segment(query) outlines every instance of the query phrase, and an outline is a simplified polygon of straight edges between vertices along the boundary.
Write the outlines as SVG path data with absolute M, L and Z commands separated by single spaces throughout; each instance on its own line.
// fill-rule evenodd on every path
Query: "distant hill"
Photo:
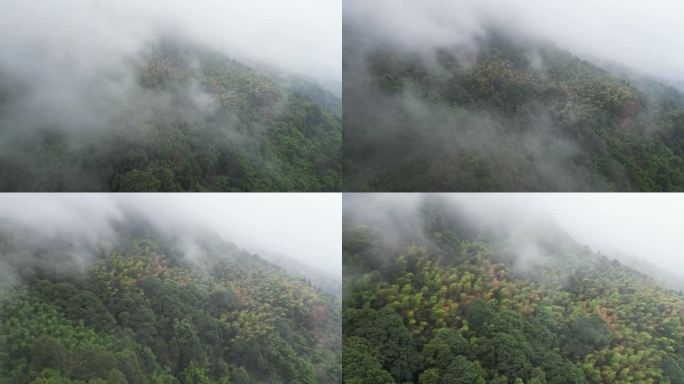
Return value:
M 46 238 L 12 227 L 4 227 L 0 234 L 0 356 L 0 382 L 10 384 L 33 383 L 221 383 L 340 383 L 340 316 L 338 299 L 322 292 L 305 279 L 288 274 L 285 270 L 219 239 L 213 233 L 200 233 L 187 237 L 157 229 L 139 220 L 125 219 L 117 223 L 117 232 L 112 238 L 85 245 L 59 235 Z
M 684 191 L 684 96 L 672 87 L 632 73 L 628 76 L 618 75 L 544 42 L 524 40 L 494 29 L 475 39 L 475 47 L 445 46 L 426 54 L 389 44 L 367 42 L 357 33 L 345 33 L 344 100 L 344 189 L 350 191 L 379 190 L 406 191 Z
M 396 228 L 368 226 L 366 222 L 347 218 L 344 224 L 343 382 L 388 383 L 494 383 L 509 384 L 532 383 L 681 383 L 684 376 L 684 296 L 637 271 L 577 243 L 559 229 L 545 225 L 520 232 L 520 228 L 511 228 L 479 225 L 448 204 L 433 199 L 420 208 L 424 229 L 417 233 L 393 233 L 394 242 L 385 241 Z
M 292 83 L 263 72 L 256 71 L 221 54 L 190 42 L 161 37 L 157 42 L 148 46 L 128 63 L 133 85 L 129 85 L 127 78 L 115 79 L 108 73 L 97 74 L 95 80 L 103 84 L 84 91 L 91 95 L 86 104 L 70 107 L 73 111 L 44 112 L 65 114 L 62 121 L 46 126 L 35 126 L 24 114 L 12 115 L 23 105 L 30 105 L 31 100 L 55 90 L 34 88 L 13 80 L 13 73 L 0 73 L 0 119 L 2 123 L 0 159 L 0 190 L 9 191 L 331 191 L 340 189 L 341 103 L 339 98 L 315 84 L 302 80 Z M 90 122 L 78 117 L 83 112 L 98 115 Z M 102 111 L 80 111 L 84 108 L 93 108 L 89 100 Z M 115 95 L 119 86 L 123 94 Z
M 319 288 L 321 291 L 341 299 L 342 291 L 342 287 L 341 276 L 333 276 L 332 273 L 324 272 L 292 258 L 284 255 L 271 252 L 259 252 L 260 257 L 271 262 L 285 270 L 293 276 L 304 278 L 309 283 L 313 286 Z
M 675 89 L 676 87 L 679 91 L 684 93 L 684 81 L 674 82 Z

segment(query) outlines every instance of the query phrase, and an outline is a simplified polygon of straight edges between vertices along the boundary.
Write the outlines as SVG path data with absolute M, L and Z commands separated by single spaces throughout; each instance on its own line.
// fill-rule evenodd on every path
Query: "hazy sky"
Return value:
M 71 0 L 67 1 L 51 0 L 36 1 L 4 0 L 0 17 L 0 63 L 45 65 L 44 70 L 49 71 L 48 65 L 61 60 L 73 66 L 91 68 L 133 53 L 160 32 L 173 31 L 237 57 L 258 61 L 326 81 L 341 80 L 341 0 L 197 0 L 193 1 L 175 0 Z M 39 58 L 38 64 L 29 58 Z
M 576 241 L 613 258 L 623 255 L 640 258 L 668 271 L 684 277 L 684 194 L 610 193 L 529 193 L 525 194 L 509 193 L 507 194 L 464 194 L 455 200 L 460 200 L 476 214 L 521 221 L 530 219 L 550 217 Z
M 527 33 L 535 37 L 543 38 L 584 57 L 615 62 L 643 72 L 676 81 L 684 81 L 684 24 L 681 19 L 684 14 L 684 2 L 677 0 L 443 0 L 424 0 L 420 1 L 402 0 L 345 0 L 345 20 L 367 19 L 367 27 L 402 44 L 420 48 L 461 43 L 467 39 L 467 35 L 481 31 L 483 24 L 494 23 L 506 29 Z
M 263 250 L 283 255 L 335 276 L 341 276 L 341 194 L 289 193 L 232 193 L 226 194 L 0 194 L 1 217 L 7 217 L 36 229 L 50 233 L 57 231 L 69 231 L 95 238 L 109 231 L 108 219 L 122 216 L 122 209 L 133 209 L 159 225 L 172 226 L 198 224 L 207 226 L 224 238 L 253 253 Z
M 609 256 L 614 250 L 643 259 L 672 273 L 684 276 L 684 194 L 647 194 L 643 193 L 631 194 L 599 194 L 535 194 L 513 195 L 507 197 L 513 201 L 518 200 L 531 207 L 538 206 L 553 216 L 556 222 L 577 240 L 588 245 L 593 249 Z
M 474 193 L 430 194 L 405 193 L 385 194 L 346 194 L 344 200 L 344 214 L 353 216 L 355 220 L 375 227 L 386 228 L 390 241 L 393 234 L 421 232 L 423 227 L 418 210 L 426 196 L 437 195 L 458 206 L 467 219 L 482 224 L 487 228 L 504 223 L 512 229 L 537 231 L 541 228 L 560 229 L 567 232 L 575 241 L 611 258 L 623 259 L 627 257 L 641 259 L 673 275 L 684 277 L 684 194 L 605 193 Z

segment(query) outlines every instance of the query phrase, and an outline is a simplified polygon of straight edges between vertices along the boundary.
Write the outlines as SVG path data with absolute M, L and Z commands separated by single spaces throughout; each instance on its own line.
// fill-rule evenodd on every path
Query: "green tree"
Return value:
M 81 291 L 69 299 L 64 310 L 65 315 L 73 321 L 77 322 L 82 320 L 86 326 L 90 326 L 105 332 L 109 331 L 115 326 L 116 322 L 114 318 L 96 295 L 88 291 Z
M 494 313 L 491 307 L 487 302 L 478 299 L 472 302 L 468 307 L 467 314 L 467 318 L 470 328 L 478 334 L 481 335 L 486 331 L 488 322 L 492 317 Z
M 393 384 L 395 382 L 391 374 L 383 369 L 381 361 L 382 355 L 368 340 L 360 337 L 353 336 L 345 339 L 343 350 L 342 368 L 343 368 L 343 383 Z
M 454 358 L 460 355 L 469 356 L 470 354 L 468 341 L 456 330 L 452 329 L 440 329 L 435 332 L 433 337 L 429 343 L 425 345 L 424 350 L 425 361 L 428 365 L 436 367 L 442 370 L 446 369 Z

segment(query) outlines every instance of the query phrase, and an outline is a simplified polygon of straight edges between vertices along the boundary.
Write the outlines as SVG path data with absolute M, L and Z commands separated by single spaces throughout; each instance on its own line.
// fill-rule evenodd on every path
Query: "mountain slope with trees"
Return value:
M 576 243 L 564 233 L 545 224 L 517 237 L 529 239 L 526 245 L 509 241 L 511 228 L 484 229 L 447 205 L 433 201 L 423 206 L 424 234 L 408 232 L 388 227 L 370 227 L 347 217 L 344 232 L 343 383 L 411 383 L 428 384 L 451 383 L 550 383 L 682 383 L 684 379 L 684 295 L 663 286 L 649 277 Z M 399 240 L 390 240 L 393 232 L 398 232 Z
M 217 52 L 193 43 L 165 36 L 127 61 L 124 73 L 101 73 L 87 89 L 78 91 L 86 100 L 67 111 L 30 111 L 38 116 L 44 113 L 55 113 L 56 119 L 51 123 L 34 122 L 22 112 L 15 116 L 14 111 L 51 91 L 12 79 L 12 73 L 0 73 L 0 115 L 3 143 L 0 153 L 0 190 L 11 191 L 332 191 L 340 189 L 341 152 L 340 99 L 315 84 L 300 80 L 290 82 L 252 69 Z
M 684 129 L 684 96 L 672 86 L 625 71 L 609 71 L 547 43 L 525 39 L 492 29 L 475 38 L 470 46 L 441 47 L 426 53 L 397 44 L 364 40 L 364 36 L 350 27 L 345 32 L 344 190 L 357 191 L 677 191 L 684 190 L 684 147 L 681 142 Z
M 138 220 L 124 220 L 118 224 L 118 232 L 112 240 L 101 242 L 91 249 L 60 237 L 38 242 L 27 233 L 4 227 L 0 239 L 0 259 L 5 271 L 15 271 L 13 282 L 4 276 L 0 293 L 0 381 L 4 383 L 141 383 L 209 384 L 214 383 L 337 383 L 341 381 L 340 355 L 341 345 L 339 303 L 334 296 L 323 293 L 306 279 L 293 277 L 280 268 L 209 233 L 198 234 L 192 247 L 173 234 L 157 230 Z M 86 260 L 84 252 L 95 254 Z

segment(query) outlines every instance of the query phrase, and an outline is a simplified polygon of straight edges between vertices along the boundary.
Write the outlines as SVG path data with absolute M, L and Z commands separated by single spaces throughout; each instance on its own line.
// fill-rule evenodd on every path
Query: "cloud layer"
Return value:
M 362 0 L 345 0 L 344 14 L 346 27 L 363 29 L 363 33 L 414 50 L 424 50 L 436 47 L 462 44 L 488 27 L 494 27 L 553 43 L 585 58 L 623 65 L 647 74 L 673 81 L 684 81 L 684 51 L 680 49 L 684 34 L 680 16 L 684 13 L 684 3 L 674 0 L 636 1 L 604 0 L 599 2 L 588 0 L 567 1 L 563 0 L 429 0 L 422 1 L 380 0 L 371 2 Z
M 341 76 L 341 6 L 340 0 L 299 0 L 284 2 L 274 0 L 236 1 L 202 0 L 191 2 L 176 0 L 154 0 L 142 2 L 131 0 L 102 1 L 90 0 L 26 2 L 19 0 L 8 0 L 3 3 L 3 12 L 0 18 L 0 40 L 1 64 L 11 64 L 13 69 L 40 67 L 45 71 L 58 70 L 62 68 L 51 68 L 50 64 L 61 63 L 73 69 L 81 71 L 99 67 L 105 67 L 138 50 L 160 33 L 173 31 L 237 58 L 270 65 L 280 69 L 325 80 L 339 80 Z
M 3 208 L 0 218 L 21 227 L 33 229 L 47 238 L 56 238 L 62 241 L 77 241 L 97 245 L 97 241 L 108 240 L 113 233 L 112 220 L 121 219 L 128 213 L 138 214 L 168 234 L 207 230 L 215 232 L 222 238 L 252 253 L 268 252 L 282 255 L 334 277 L 341 277 L 341 196 L 332 194 L 233 194 L 6 194 L 0 197 L 0 204 Z
M 346 195 L 344 201 L 344 215 L 347 223 L 361 223 L 380 228 L 391 236 L 385 239 L 394 242 L 400 237 L 412 236 L 420 240 L 424 227 L 420 212 L 423 203 L 428 199 L 437 197 L 446 202 L 447 209 L 454 208 L 472 227 L 490 231 L 503 228 L 509 235 L 510 246 L 514 248 L 519 263 L 524 263 L 531 247 L 526 247 L 525 239 L 544 238 L 546 232 L 553 236 L 564 232 L 581 245 L 587 245 L 594 251 L 622 261 L 655 277 L 670 280 L 684 277 L 684 258 L 681 251 L 684 247 L 684 240 L 681 235 L 684 219 L 678 212 L 684 212 L 684 197 L 677 194 L 569 194 L 560 193 L 538 194 L 490 194 L 484 193 L 468 194 L 380 194 Z

